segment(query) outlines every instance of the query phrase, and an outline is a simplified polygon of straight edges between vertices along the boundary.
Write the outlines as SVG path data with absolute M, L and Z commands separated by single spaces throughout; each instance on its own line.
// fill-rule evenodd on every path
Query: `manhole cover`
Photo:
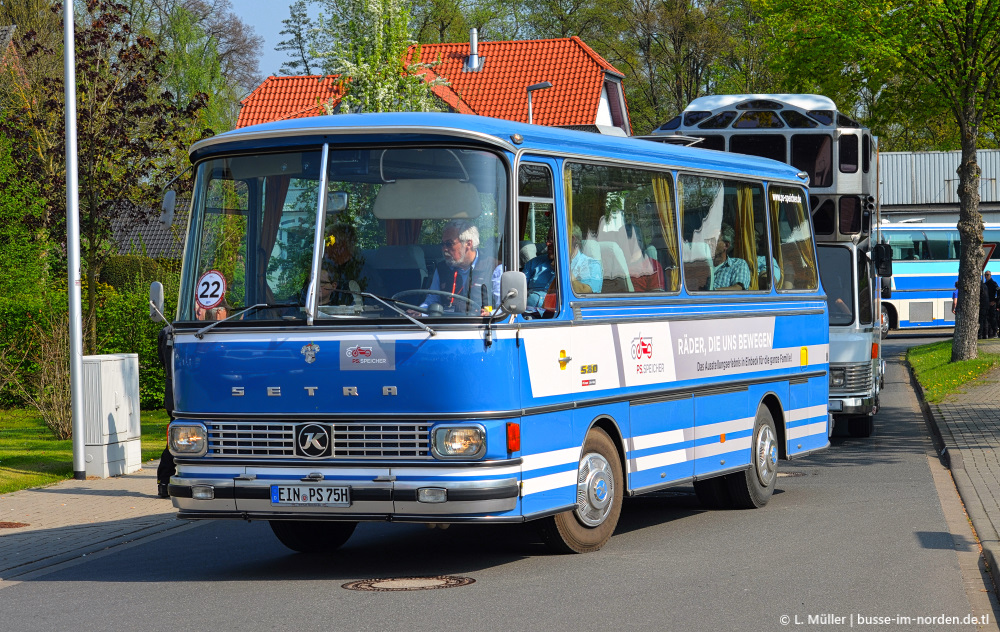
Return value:
M 31 526 L 27 523 L 13 522 L 6 522 L 0 521 L 0 528 L 15 528 L 26 527 Z
M 383 592 L 381 591 L 409 591 L 448 588 L 463 586 L 475 583 L 474 579 L 466 577 L 445 576 L 427 577 L 381 578 L 361 580 L 344 584 L 343 588 L 351 590 Z

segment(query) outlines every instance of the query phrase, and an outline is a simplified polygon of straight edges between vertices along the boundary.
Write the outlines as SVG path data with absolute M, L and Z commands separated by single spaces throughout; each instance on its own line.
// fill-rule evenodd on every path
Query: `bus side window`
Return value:
M 526 316 L 552 316 L 558 309 L 558 294 L 555 282 L 556 270 L 554 239 L 554 206 L 552 176 L 549 166 L 522 162 L 519 172 L 518 225 L 521 229 L 518 264 L 527 277 L 528 293 Z
M 807 214 L 805 193 L 800 189 L 787 187 L 771 186 L 768 191 L 771 223 L 772 240 L 779 267 L 782 273 L 781 290 L 814 290 L 818 288 L 818 276 L 810 222 Z

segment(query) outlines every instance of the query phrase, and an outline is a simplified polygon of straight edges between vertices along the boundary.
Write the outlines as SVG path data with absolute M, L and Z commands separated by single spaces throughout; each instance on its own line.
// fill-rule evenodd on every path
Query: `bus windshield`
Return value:
M 820 272 L 823 287 L 826 292 L 829 312 L 830 325 L 850 325 L 854 319 L 854 293 L 852 289 L 852 263 L 851 251 L 845 247 L 820 245 L 817 249 L 818 253 Z
M 180 321 L 221 320 L 248 309 L 232 322 L 265 321 L 298 324 L 305 318 L 316 247 L 322 250 L 316 289 L 319 319 L 401 317 L 402 309 L 417 317 L 481 317 L 498 305 L 501 242 L 507 206 L 508 177 L 505 163 L 495 153 L 466 147 L 398 147 L 330 150 L 327 158 L 325 214 L 319 218 L 322 149 L 212 158 L 198 164 L 179 310 Z

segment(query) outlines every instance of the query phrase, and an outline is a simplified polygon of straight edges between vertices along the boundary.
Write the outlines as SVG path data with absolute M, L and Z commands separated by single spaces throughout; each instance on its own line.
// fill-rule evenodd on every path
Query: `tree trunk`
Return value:
M 960 201 L 958 229 L 961 241 L 958 283 L 958 297 L 951 362 L 976 358 L 979 321 L 980 284 L 985 254 L 982 247 L 984 225 L 979 210 L 979 188 L 981 171 L 977 163 L 977 146 L 978 126 L 975 122 L 974 104 L 965 108 L 963 121 L 958 121 L 961 135 L 961 161 L 957 172 L 959 176 L 958 196 Z

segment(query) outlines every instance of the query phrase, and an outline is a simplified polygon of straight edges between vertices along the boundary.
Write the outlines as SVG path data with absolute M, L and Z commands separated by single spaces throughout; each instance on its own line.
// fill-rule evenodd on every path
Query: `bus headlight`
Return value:
M 475 459 L 484 455 L 486 451 L 486 436 L 485 429 L 481 426 L 439 426 L 433 430 L 432 445 L 432 451 L 435 457 L 442 458 L 452 458 Z
M 168 432 L 168 444 L 171 451 L 176 455 L 191 456 L 202 456 L 207 453 L 207 429 L 203 424 L 195 422 L 188 423 L 184 422 L 179 423 L 175 422 L 170 424 Z
M 830 374 L 829 386 L 832 388 L 843 387 L 845 384 L 845 369 L 831 369 Z

